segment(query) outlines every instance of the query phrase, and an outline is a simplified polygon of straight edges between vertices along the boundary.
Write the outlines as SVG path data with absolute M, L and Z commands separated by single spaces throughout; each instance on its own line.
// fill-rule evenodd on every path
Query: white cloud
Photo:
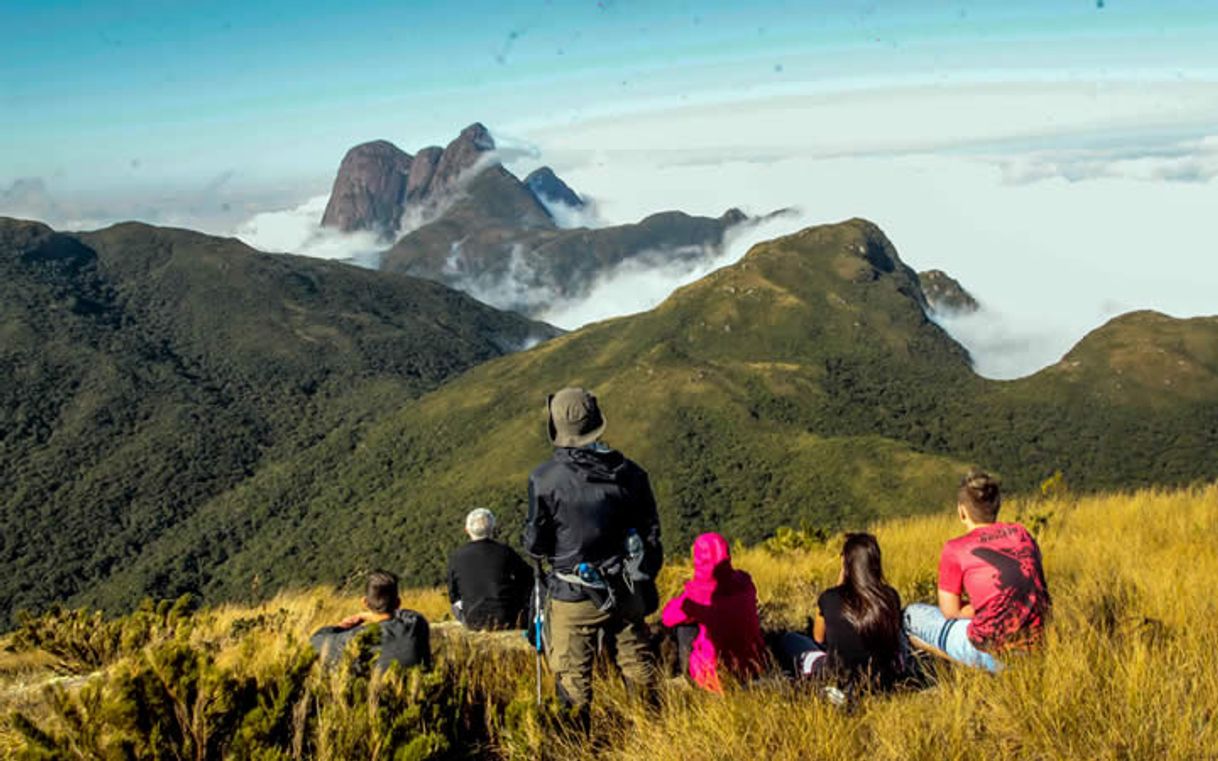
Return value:
M 554 292 L 553 286 L 545 281 L 520 244 L 512 246 L 506 269 L 502 272 L 467 273 L 461 250 L 461 241 L 452 243 L 450 254 L 445 262 L 444 275 L 456 279 L 455 286 L 482 302 L 499 308 L 527 311 L 549 300 Z
M 237 227 L 233 234 L 251 246 L 260 250 L 277 253 L 290 253 L 319 258 L 347 261 L 362 266 L 375 268 L 379 263 L 380 253 L 387 247 L 376 235 L 368 232 L 346 233 L 319 226 L 329 196 L 323 195 L 312 198 L 293 208 L 259 213 Z
M 600 214 L 611 223 L 633 221 L 658 209 L 679 208 L 690 213 L 715 214 L 731 204 L 756 211 L 791 206 L 802 208 L 807 223 L 826 223 L 860 215 L 879 223 L 912 267 L 945 269 L 990 308 L 978 316 L 944 324 L 974 355 L 979 372 L 996 377 L 1022 376 L 1057 361 L 1064 351 L 1111 316 L 1111 304 L 1156 309 L 1181 316 L 1218 313 L 1218 247 L 1213 242 L 1211 221 L 1218 198 L 1213 172 L 1217 139 L 1205 132 L 1218 122 L 1218 84 L 1135 86 L 1072 84 L 888 90 L 779 98 L 744 104 L 694 107 L 538 130 L 534 138 L 563 180 L 598 197 Z M 667 289 L 672 278 L 660 276 L 645 287 Z M 1016 167 L 1032 168 L 1016 183 Z
M 1128 179 L 1146 182 L 1183 182 L 1206 183 L 1218 176 L 1218 137 L 1207 136 L 1200 139 L 1144 139 L 1132 145 L 1124 144 L 1094 148 L 1063 148 L 1055 150 L 1035 151 L 1011 158 L 999 156 L 994 159 L 1003 169 L 1005 180 L 1013 185 L 1056 179 L 1078 182 L 1107 178 Z
M 125 187 L 107 192 L 72 190 L 70 181 L 57 175 L 51 178 L 18 178 L 5 187 L 0 183 L 0 215 L 36 219 L 56 229 L 68 231 L 91 230 L 126 221 L 193 229 L 212 234 L 231 234 L 234 228 L 262 211 L 285 208 L 299 203 L 300 191 L 294 182 L 256 186 L 237 182 L 238 174 L 230 170 L 217 173 L 201 185 L 167 187 L 159 183 Z
M 984 306 L 976 312 L 935 315 L 934 320 L 958 341 L 969 349 L 977 372 L 986 377 L 998 379 L 1012 379 L 1022 377 L 1036 371 L 1065 354 L 1075 342 L 1076 337 L 1056 329 L 1052 324 L 1035 323 L 1025 318 L 1017 320 Z
M 600 215 L 595 200 L 587 197 L 583 197 L 584 205 L 580 207 L 574 207 L 560 201 L 547 198 L 539 195 L 538 200 L 546 209 L 557 226 L 562 229 L 588 228 L 592 229 L 604 227 L 608 224 Z
M 626 261 L 598 278 L 583 297 L 554 304 L 540 315 L 540 319 L 563 328 L 572 329 L 597 321 L 648 310 L 658 305 L 676 289 L 693 282 L 722 267 L 738 261 L 754 244 L 794 232 L 806 226 L 806 218 L 795 214 L 785 214 L 760 222 L 737 225 L 728 230 L 721 246 L 674 258 L 670 252 L 644 253 Z
M 597 200 L 590 212 L 555 211 L 560 225 L 568 227 L 630 223 L 667 208 L 713 216 L 734 205 L 757 213 L 790 206 L 803 209 L 802 217 L 748 232 L 749 240 L 779 235 L 801 225 L 865 216 L 882 226 L 911 267 L 945 269 L 988 307 L 973 317 L 944 320 L 944 324 L 973 354 L 982 374 L 1011 378 L 1053 363 L 1075 342 L 1120 309 L 1152 308 L 1181 316 L 1218 313 L 1218 254 L 1211 223 L 1218 200 L 1218 82 L 1094 82 L 1072 81 L 795 92 L 748 100 L 662 108 L 573 123 L 565 119 L 548 127 L 505 127 L 522 138 L 497 136 L 501 157 L 517 169 L 544 159 L 567 183 Z M 85 203 L 56 195 L 26 181 L 0 191 L 0 213 L 16 213 L 17 200 L 58 227 L 79 228 L 129 218 L 236 234 L 257 248 L 371 263 L 381 246 L 368 237 L 319 229 L 325 195 L 293 207 L 300 195 L 250 196 L 240 204 L 226 175 L 199 191 L 174 199 L 150 195 Z M 621 266 L 589 286 L 588 297 L 554 305 L 545 316 L 566 327 L 649 308 L 679 286 L 737 258 L 748 248 L 743 236 L 719 250 L 657 267 L 654 255 Z M 525 252 L 517 252 L 509 279 L 470 283 L 471 292 L 493 302 L 543 299 Z

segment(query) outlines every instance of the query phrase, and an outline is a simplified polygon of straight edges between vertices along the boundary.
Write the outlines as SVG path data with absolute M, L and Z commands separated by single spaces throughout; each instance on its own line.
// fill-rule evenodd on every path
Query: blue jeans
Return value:
M 784 632 L 774 644 L 773 652 L 785 675 L 793 677 L 805 677 L 814 675 L 824 666 L 824 649 L 810 637 L 798 632 Z
M 940 650 L 952 659 L 970 667 L 983 668 L 993 673 L 997 672 L 1003 667 L 992 655 L 977 648 L 967 636 L 967 629 L 970 619 L 947 619 L 937 606 L 920 603 L 915 603 L 907 606 L 904 611 L 904 622 L 906 633 Z

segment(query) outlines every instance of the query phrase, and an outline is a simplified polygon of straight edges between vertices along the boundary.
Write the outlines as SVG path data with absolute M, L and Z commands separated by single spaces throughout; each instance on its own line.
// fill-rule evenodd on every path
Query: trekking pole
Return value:
M 541 583 L 542 571 L 540 561 L 534 561 L 534 568 L 535 581 L 534 586 L 534 615 L 533 619 L 536 674 L 536 694 L 537 704 L 540 710 L 543 704 L 542 689 L 542 673 L 543 631 Z

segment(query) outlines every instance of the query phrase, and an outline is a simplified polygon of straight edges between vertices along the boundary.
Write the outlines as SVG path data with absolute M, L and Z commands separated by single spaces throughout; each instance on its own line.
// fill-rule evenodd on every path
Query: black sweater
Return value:
M 448 575 L 449 598 L 451 603 L 461 602 L 461 620 L 470 629 L 501 629 L 518 628 L 523 625 L 521 615 L 528 603 L 533 577 L 531 570 L 522 558 L 508 546 L 493 540 L 486 539 L 471 542 L 455 550 L 449 558 Z

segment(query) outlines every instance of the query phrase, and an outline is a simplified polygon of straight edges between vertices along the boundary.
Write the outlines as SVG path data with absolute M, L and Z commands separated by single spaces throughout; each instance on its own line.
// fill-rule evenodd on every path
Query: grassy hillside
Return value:
M 1198 759 L 1218 756 L 1218 729 L 1211 714 L 1218 703 L 1218 672 L 1212 667 L 1218 632 L 1213 589 L 1218 582 L 1218 485 L 1186 490 L 1028 500 L 1008 503 L 1005 518 L 1022 520 L 1037 532 L 1056 609 L 1043 650 L 1014 660 L 997 677 L 936 665 L 933 688 L 865 699 L 848 714 L 777 678 L 733 689 L 721 698 L 691 690 L 676 680 L 665 685 L 663 707 L 652 716 L 630 703 L 615 680 L 601 674 L 591 739 L 562 733 L 549 706 L 540 713 L 533 707 L 533 658 L 516 635 L 465 635 L 441 620 L 445 606 L 439 590 L 417 590 L 406 601 L 436 622 L 438 666 L 431 678 L 409 673 L 377 681 L 344 672 L 329 676 L 312 665 L 300 642 L 316 627 L 356 608 L 353 594 L 323 590 L 285 593 L 256 608 L 226 606 L 189 613 L 151 609 L 111 624 L 73 625 L 69 614 L 28 626 L 45 648 L 0 653 L 0 754 L 17 758 L 106 757 L 124 747 L 131 756 L 156 758 L 157 742 L 175 741 L 174 750 L 210 749 L 196 757 L 320 758 L 423 758 L 716 759 L 761 757 L 773 759 Z M 735 565 L 751 573 L 759 589 L 763 626 L 773 630 L 798 627 L 812 611 L 817 593 L 836 582 L 840 536 L 824 541 L 791 541 L 735 551 Z M 932 599 L 937 554 L 943 542 L 960 532 L 947 503 L 933 516 L 879 522 L 873 528 L 881 542 L 887 575 L 906 602 Z M 666 595 L 688 575 L 687 565 L 669 565 L 661 581 Z
M 0 434 L 0 564 L 0 627 L 15 607 L 41 605 L 88 592 L 166 533 L 174 533 L 207 500 L 328 437 L 352 437 L 366 421 L 436 386 L 447 377 L 553 331 L 547 327 L 498 311 L 432 283 L 315 260 L 257 253 L 237 241 L 129 223 L 89 234 L 62 235 L 36 223 L 0 219 Z M 171 594 L 160 581 L 152 577 L 147 591 Z M 187 566 L 201 558 L 197 555 L 169 561 Z

